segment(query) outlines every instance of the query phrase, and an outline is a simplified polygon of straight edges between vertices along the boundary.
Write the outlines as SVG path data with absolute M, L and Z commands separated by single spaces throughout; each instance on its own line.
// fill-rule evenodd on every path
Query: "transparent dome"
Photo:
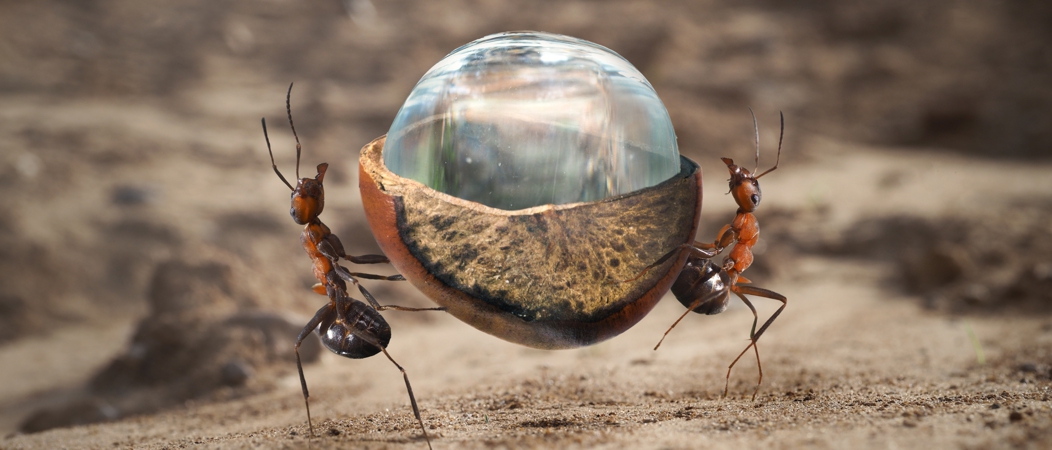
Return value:
M 594 201 L 659 184 L 677 174 L 680 166 L 676 137 L 667 111 L 649 82 L 629 62 L 603 46 L 570 37 L 538 32 L 517 32 L 491 35 L 462 46 L 440 61 L 421 78 L 397 115 L 389 131 L 383 152 L 384 162 L 393 173 L 454 196 L 504 210 L 516 210 L 541 205 Z

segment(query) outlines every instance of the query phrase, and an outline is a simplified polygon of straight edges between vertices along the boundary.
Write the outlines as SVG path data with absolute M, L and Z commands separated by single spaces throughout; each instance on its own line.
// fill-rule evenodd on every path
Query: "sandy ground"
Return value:
M 483 334 L 440 314 L 425 321 L 388 313 L 396 334 L 389 350 L 408 368 L 436 447 L 633 447 L 654 448 L 796 446 L 847 447 L 929 447 L 1048 446 L 1052 437 L 1052 407 L 1048 399 L 1052 321 L 1047 314 L 1024 315 L 1007 313 L 950 315 L 923 308 L 920 299 L 898 293 L 888 285 L 888 264 L 800 255 L 765 284 L 790 297 L 790 306 L 762 341 L 765 377 L 756 400 L 750 401 L 756 365 L 745 359 L 732 373 L 729 397 L 722 398 L 725 367 L 744 343 L 750 316 L 741 306 L 716 317 L 692 317 L 676 330 L 657 353 L 650 348 L 682 308 L 669 297 L 637 327 L 611 341 L 579 350 L 548 352 L 523 348 Z M 269 390 L 226 401 L 222 392 L 153 414 L 111 423 L 7 436 L 2 445 L 12 448 L 105 447 L 306 447 L 304 413 L 295 376 L 288 370 Z M 805 170 L 788 166 L 765 184 L 770 204 L 801 208 L 814 199 L 815 184 L 849 182 L 858 187 L 843 194 L 859 199 L 840 214 L 870 214 L 864 187 L 878 182 L 885 170 L 913 171 L 903 192 L 925 191 L 942 203 L 983 205 L 1024 194 L 1035 185 L 1028 182 L 1050 172 L 1047 166 L 989 163 L 937 155 L 914 156 L 860 147 L 849 156 L 822 158 Z M 311 445 L 322 448 L 356 445 L 369 448 L 424 447 L 409 413 L 399 374 L 384 360 L 351 361 L 327 354 L 306 372 L 313 392 L 313 412 L 322 434 Z M 131 323 L 107 327 L 75 327 L 6 345 L 0 356 L 7 406 L 3 421 L 8 428 L 50 389 L 80 382 L 121 348 Z M 904 194 L 896 208 L 914 211 L 919 200 Z M 959 177 L 966 177 L 985 189 L 957 190 Z M 1052 189 L 1048 176 L 1039 189 Z
M 108 1 L 79 6 L 63 2 L 0 5 L 3 34 L 0 62 L 0 448 L 426 448 L 409 409 L 400 374 L 385 359 L 350 360 L 305 348 L 316 436 L 308 444 L 306 418 L 290 347 L 298 328 L 324 300 L 308 291 L 312 278 L 287 209 L 287 190 L 270 170 L 257 119 L 268 116 L 279 165 L 288 173 L 294 163 L 292 137 L 281 125 L 287 81 L 297 81 L 293 102 L 307 167 L 328 160 L 326 221 L 354 253 L 375 252 L 356 191 L 357 148 L 384 132 L 399 105 L 423 71 L 456 46 L 490 32 L 537 28 L 592 39 L 623 53 L 651 79 L 674 117 L 682 150 L 705 168 L 704 239 L 734 214 L 718 155 L 749 160 L 751 123 L 745 106 L 757 109 L 766 148 L 773 150 L 778 109 L 787 111 L 787 138 L 780 169 L 764 178 L 764 202 L 757 214 L 763 233 L 750 279 L 789 298 L 789 306 L 760 342 L 765 376 L 754 401 L 756 363 L 746 357 L 735 368 L 723 398 L 726 366 L 745 345 L 752 316 L 740 304 L 717 316 L 690 316 L 655 353 L 651 348 L 683 309 L 670 297 L 627 333 L 593 347 L 563 351 L 536 351 L 492 338 L 442 313 L 385 313 L 395 333 L 389 351 L 408 371 L 435 448 L 667 448 L 726 447 L 929 448 L 1052 447 L 1052 169 L 1048 71 L 1052 56 L 1034 49 L 1048 7 L 1015 8 L 980 2 L 928 10 L 850 3 L 784 8 L 759 3 L 735 8 L 702 2 L 688 6 L 646 2 L 568 2 L 536 9 L 469 1 L 441 9 L 414 2 L 265 3 L 257 8 L 205 3 L 162 11 L 133 2 Z M 420 307 L 429 302 L 405 283 L 375 283 L 368 286 L 381 299 Z M 760 314 L 772 314 L 777 304 L 759 299 Z

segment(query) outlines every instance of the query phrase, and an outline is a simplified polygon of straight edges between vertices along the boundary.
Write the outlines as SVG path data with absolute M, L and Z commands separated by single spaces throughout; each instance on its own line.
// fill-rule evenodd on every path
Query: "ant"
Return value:
M 726 164 L 730 174 L 729 190 L 738 206 L 735 218 L 721 229 L 713 243 L 696 241 L 692 244 L 683 244 L 665 255 L 656 262 L 644 269 L 638 278 L 651 269 L 663 263 L 682 250 L 688 250 L 689 254 L 685 265 L 671 288 L 674 295 L 687 309 L 664 334 L 653 350 L 657 350 L 672 329 L 691 312 L 710 315 L 721 313 L 728 307 L 730 291 L 739 297 L 752 312 L 754 319 L 750 334 L 750 342 L 728 367 L 724 394 L 725 398 L 729 388 L 729 377 L 734 366 L 751 347 L 756 355 L 759 374 L 758 382 L 752 397 L 754 401 L 763 377 L 757 343 L 760 337 L 787 306 L 787 297 L 763 288 L 744 285 L 752 282 L 741 274 L 753 263 L 752 247 L 757 243 L 759 235 L 758 221 L 753 214 L 762 199 L 758 179 L 778 168 L 784 130 L 784 115 L 780 113 L 781 127 L 776 164 L 756 177 L 745 168 L 735 165 L 731 158 L 720 158 Z M 758 317 L 756 309 L 745 295 L 751 295 L 779 301 L 783 303 L 757 331 Z M 756 138 L 756 173 L 759 165 L 759 132 L 755 114 L 751 108 Z M 709 260 L 733 244 L 731 251 L 724 259 L 721 266 Z
M 386 349 L 391 337 L 391 329 L 379 312 L 390 309 L 402 311 L 437 311 L 445 308 L 412 308 L 393 305 L 382 305 L 359 283 L 358 278 L 397 281 L 406 280 L 402 275 L 384 276 L 350 271 L 338 263 L 340 257 L 355 264 L 380 264 L 390 262 L 385 255 L 371 255 L 355 256 L 346 254 L 342 243 L 319 218 L 324 206 L 323 180 L 328 167 L 327 163 L 318 164 L 315 178 L 299 178 L 301 147 L 293 122 L 290 103 L 292 83 L 285 98 L 289 123 L 296 141 L 296 168 L 297 184 L 294 188 L 277 168 L 268 136 L 265 119 L 261 120 L 273 170 L 292 192 L 290 214 L 296 223 L 305 226 L 300 240 L 313 265 L 313 274 L 320 281 L 311 288 L 316 293 L 328 296 L 330 301 L 319 310 L 299 334 L 294 347 L 298 372 L 307 413 L 310 436 L 314 434 L 309 407 L 309 394 L 299 354 L 301 344 L 311 332 L 317 331 L 323 344 L 334 353 L 353 359 L 366 358 L 382 352 L 403 375 L 414 415 L 430 448 L 431 444 L 406 372 L 391 356 Z M 368 304 L 347 295 L 347 282 L 353 283 L 367 300 Z

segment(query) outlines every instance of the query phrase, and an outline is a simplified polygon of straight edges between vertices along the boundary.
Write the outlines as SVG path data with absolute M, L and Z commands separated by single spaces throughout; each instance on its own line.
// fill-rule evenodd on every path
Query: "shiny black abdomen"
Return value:
M 725 271 L 710 260 L 691 256 L 670 289 L 674 295 L 685 307 L 689 308 L 696 303 L 698 304 L 691 310 L 696 313 L 713 315 L 722 312 L 727 308 L 729 300 L 729 279 Z
M 322 343 L 331 351 L 342 356 L 354 359 L 368 358 L 382 351 L 376 344 L 385 348 L 389 344 L 391 337 L 391 331 L 390 327 L 381 315 L 375 310 L 361 301 L 348 299 L 344 313 L 345 321 L 340 321 L 335 313 L 320 323 L 318 330 Z

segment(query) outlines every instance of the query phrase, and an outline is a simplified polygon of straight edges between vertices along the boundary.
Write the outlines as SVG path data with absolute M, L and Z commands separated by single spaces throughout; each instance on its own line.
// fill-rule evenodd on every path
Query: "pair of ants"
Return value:
M 441 311 L 446 308 L 412 308 L 393 305 L 382 305 L 360 284 L 359 279 L 405 281 L 401 275 L 385 276 L 350 271 L 339 263 L 341 258 L 355 264 L 389 264 L 388 257 L 381 255 L 348 256 L 341 242 L 319 218 L 324 206 L 323 180 L 328 167 L 327 163 L 318 164 L 315 178 L 299 178 L 301 147 L 291 116 L 291 83 L 286 98 L 287 115 L 296 143 L 296 187 L 290 184 L 277 168 L 267 132 L 265 119 L 261 120 L 273 170 L 292 192 L 290 214 L 296 223 L 305 226 L 300 240 L 313 265 L 313 272 L 319 282 L 312 288 L 315 293 L 328 296 L 329 302 L 320 308 L 299 334 L 294 347 L 298 373 L 307 413 L 310 436 L 314 435 L 309 406 L 309 394 L 298 349 L 309 334 L 317 330 L 323 344 L 336 354 L 355 359 L 366 358 L 382 352 L 403 375 L 413 412 L 430 450 L 431 446 L 406 370 L 391 357 L 386 349 L 391 337 L 391 328 L 378 312 L 386 310 L 411 311 Z M 763 381 L 757 341 L 787 305 L 787 298 L 770 290 L 744 285 L 752 282 L 741 275 L 753 262 L 752 247 L 758 242 L 758 223 L 753 213 L 762 199 L 758 179 L 777 169 L 784 132 L 784 116 L 782 116 L 777 159 L 775 166 L 756 176 L 727 158 L 721 158 L 730 171 L 729 189 L 739 208 L 734 220 L 722 228 L 712 243 L 698 241 L 678 246 L 641 271 L 633 280 L 684 251 L 689 252 L 687 261 L 670 290 L 687 309 L 664 334 L 654 349 L 658 348 L 672 329 L 689 313 L 717 314 L 727 309 L 731 291 L 748 306 L 754 315 L 749 344 L 728 367 L 724 396 L 728 394 L 730 370 L 751 347 L 755 351 L 760 376 L 752 399 Z M 783 305 L 757 330 L 758 312 L 745 295 L 751 295 L 779 300 Z M 350 297 L 347 291 L 347 282 L 355 285 L 368 303 Z M 721 266 L 714 264 L 711 259 L 733 245 Z M 756 131 L 756 164 L 759 164 L 759 130 L 753 113 L 754 127 Z

